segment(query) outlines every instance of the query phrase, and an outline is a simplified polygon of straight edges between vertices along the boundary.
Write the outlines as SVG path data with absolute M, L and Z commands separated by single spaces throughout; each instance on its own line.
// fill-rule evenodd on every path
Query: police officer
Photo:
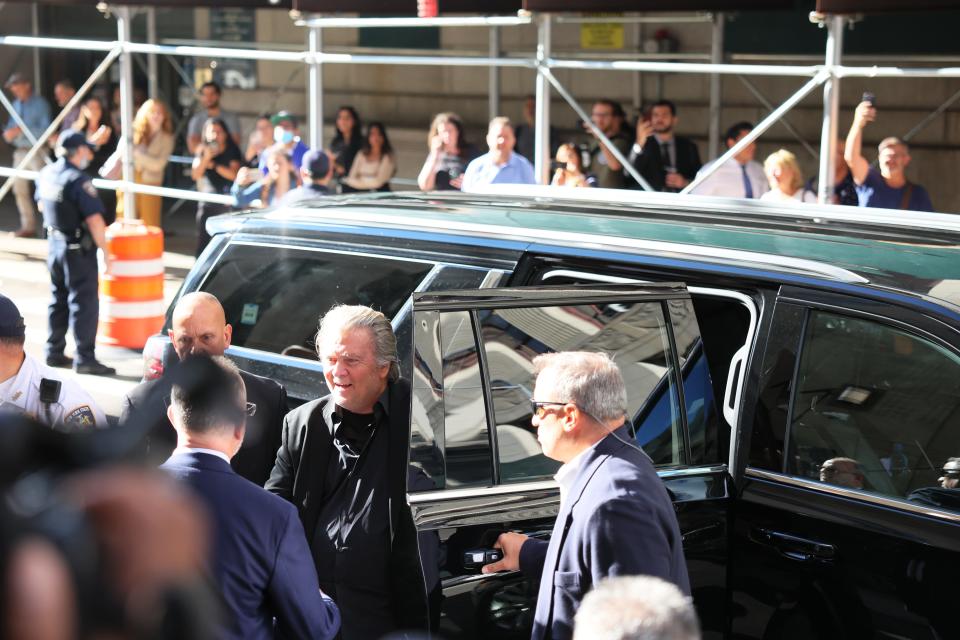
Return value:
M 113 375 L 115 370 L 97 361 L 94 352 L 99 310 L 97 248 L 105 249 L 105 209 L 89 176 L 83 173 L 93 158 L 93 148 L 81 132 L 67 130 L 59 136 L 56 149 L 58 160 L 41 171 L 38 180 L 37 196 L 48 235 L 48 267 L 50 272 L 52 297 L 48 310 L 49 333 L 46 346 L 46 362 L 48 366 L 65 367 L 72 365 L 77 372 L 98 375 Z M 72 324 L 77 348 L 75 362 L 64 354 L 67 323 Z
M 44 423 L 69 429 L 101 428 L 107 426 L 106 416 L 89 395 L 75 382 L 36 361 L 24 352 L 25 332 L 24 322 L 15 304 L 7 296 L 0 295 L 0 414 L 9 411 L 26 414 Z

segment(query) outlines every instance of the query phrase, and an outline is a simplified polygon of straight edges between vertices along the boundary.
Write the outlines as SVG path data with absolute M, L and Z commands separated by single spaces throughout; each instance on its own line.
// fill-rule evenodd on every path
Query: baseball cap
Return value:
M 301 165 L 304 170 L 314 179 L 320 179 L 326 177 L 330 170 L 330 161 L 328 155 L 321 149 L 311 149 L 304 154 Z
M 279 124 L 284 121 L 290 121 L 295 127 L 297 123 L 296 117 L 293 114 L 286 110 L 282 110 L 273 115 L 270 119 L 271 124 L 275 126 Z
M 23 73 L 19 72 L 13 72 L 9 77 L 6 82 L 4 86 L 9 88 L 11 85 L 30 82 L 30 78 Z
M 66 130 L 60 134 L 57 143 L 57 147 L 66 150 L 72 150 L 80 147 L 81 146 L 86 146 L 92 150 L 94 150 L 94 148 L 87 140 L 85 135 L 81 132 L 73 130 Z
M 0 294 L 0 337 L 23 337 L 25 334 L 25 326 L 23 318 L 15 304 L 7 297 Z

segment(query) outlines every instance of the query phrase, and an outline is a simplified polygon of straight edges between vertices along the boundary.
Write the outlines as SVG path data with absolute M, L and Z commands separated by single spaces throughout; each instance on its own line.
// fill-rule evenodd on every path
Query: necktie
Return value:
M 752 185 L 749 177 L 747 173 L 747 169 L 746 165 L 740 165 L 741 169 L 745 192 L 745 198 L 752 199 L 754 196 Z

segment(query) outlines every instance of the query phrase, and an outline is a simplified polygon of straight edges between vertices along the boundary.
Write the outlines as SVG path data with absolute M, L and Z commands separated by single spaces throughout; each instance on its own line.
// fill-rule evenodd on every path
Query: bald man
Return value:
M 272 469 L 281 439 L 282 420 L 288 411 L 286 390 L 274 380 L 239 371 L 246 387 L 248 401 L 256 405 L 255 413 L 247 419 L 247 432 L 241 451 L 231 460 L 231 465 L 238 474 L 259 485 L 264 485 Z M 182 296 L 174 309 L 168 334 L 178 358 L 182 360 L 188 356 L 202 354 L 212 356 L 223 355 L 231 341 L 232 327 L 226 321 L 222 306 L 216 297 L 206 292 L 195 292 Z M 120 424 L 147 433 L 149 457 L 159 464 L 169 457 L 176 445 L 176 434 L 167 416 L 171 387 L 170 381 L 164 377 L 139 384 L 124 398 Z

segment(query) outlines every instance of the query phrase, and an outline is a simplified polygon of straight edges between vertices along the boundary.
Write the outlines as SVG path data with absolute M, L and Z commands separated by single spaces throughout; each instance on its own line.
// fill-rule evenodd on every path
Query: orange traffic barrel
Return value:
M 100 276 L 100 305 L 98 342 L 107 345 L 141 349 L 149 338 L 160 330 L 164 321 L 164 300 L 163 295 L 164 271 L 162 258 L 163 250 L 163 234 L 161 229 L 143 224 L 139 221 L 118 220 L 106 229 L 107 251 L 110 258 L 110 267 L 107 273 Z

